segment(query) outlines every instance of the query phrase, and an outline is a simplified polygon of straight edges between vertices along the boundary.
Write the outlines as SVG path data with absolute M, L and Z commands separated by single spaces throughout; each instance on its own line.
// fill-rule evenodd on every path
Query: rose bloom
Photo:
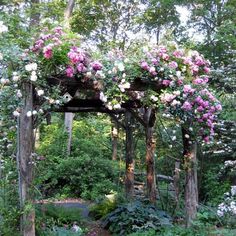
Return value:
M 92 63 L 92 69 L 96 71 L 99 70 L 101 70 L 103 66 L 100 62 L 96 61 Z

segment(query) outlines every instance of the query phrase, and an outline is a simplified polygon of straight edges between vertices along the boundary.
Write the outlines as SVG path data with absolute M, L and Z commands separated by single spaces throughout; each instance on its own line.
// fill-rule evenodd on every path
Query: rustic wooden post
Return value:
M 112 160 L 117 160 L 118 146 L 118 130 L 119 130 L 117 122 L 112 120 L 111 118 L 111 131 L 112 147 Z
M 34 209 L 32 203 L 32 194 L 31 189 L 32 185 L 33 173 L 32 152 L 33 148 L 33 120 L 31 114 L 26 112 L 32 112 L 33 108 L 33 92 L 32 83 L 24 82 L 22 86 L 23 97 L 22 102 L 23 100 L 23 105 L 21 111 L 20 117 L 18 119 L 18 127 L 17 148 L 18 146 L 17 155 L 18 172 L 19 182 L 19 196 L 21 209 L 24 211 L 21 217 L 21 231 L 23 236 L 35 236 L 35 214 Z M 30 206 L 32 207 L 26 210 L 26 206 Z
M 175 162 L 175 167 L 174 171 L 173 182 L 175 193 L 176 208 L 178 208 L 179 204 L 179 197 L 180 191 L 179 187 L 180 183 L 180 162 L 181 161 L 177 160 Z
M 197 210 L 198 204 L 198 196 L 197 175 L 197 146 L 196 142 L 193 142 L 189 140 L 190 136 L 186 129 L 182 127 L 183 147 L 184 164 L 186 177 L 185 175 L 185 200 L 186 222 L 186 227 L 190 227 L 192 223 L 192 222 L 196 217 Z
M 126 135 L 126 166 L 125 185 L 126 198 L 131 199 L 134 197 L 134 149 L 133 130 L 133 119 L 132 114 L 128 111 L 126 111 L 125 114 Z
M 154 157 L 155 151 L 155 146 L 154 131 L 155 117 L 155 113 L 153 109 L 149 108 L 147 108 L 146 110 L 145 108 L 144 118 L 146 125 L 146 158 L 147 184 L 147 197 L 149 198 L 150 202 L 155 204 L 157 199 L 156 181 L 155 166 L 155 155 Z
M 71 152 L 72 135 L 72 131 L 73 123 L 74 114 L 69 112 L 66 112 L 65 115 L 65 128 L 68 135 L 67 146 L 67 155 L 69 156 Z

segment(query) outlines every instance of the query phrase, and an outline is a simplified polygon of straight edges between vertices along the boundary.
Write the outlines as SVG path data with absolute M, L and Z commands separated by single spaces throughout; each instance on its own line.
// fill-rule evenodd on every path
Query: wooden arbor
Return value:
M 60 107 L 52 107 L 52 111 L 59 112 L 98 112 L 107 113 L 114 117 L 114 114 L 125 113 L 126 147 L 126 176 L 125 180 L 126 192 L 127 197 L 132 199 L 134 191 L 133 187 L 134 179 L 134 160 L 133 129 L 133 119 L 135 118 L 144 125 L 146 132 L 146 153 L 147 175 L 147 192 L 150 202 L 155 203 L 156 199 L 155 157 L 154 156 L 155 147 L 154 132 L 153 128 L 155 124 L 155 111 L 151 108 L 143 106 L 140 101 L 134 98 L 122 104 L 121 108 L 117 110 L 109 110 L 99 98 L 99 86 L 98 82 L 84 83 L 74 78 L 54 78 L 52 77 L 47 79 L 50 86 L 60 85 L 62 93 L 71 96 L 71 100 Z M 32 204 L 33 202 L 31 191 L 33 177 L 32 173 L 33 131 L 33 121 L 32 116 L 28 116 L 27 112 L 32 111 L 37 102 L 33 93 L 32 83 L 24 82 L 23 106 L 21 114 L 18 121 L 18 151 L 17 155 L 19 175 L 19 190 L 21 207 L 25 208 L 27 204 Z M 35 236 L 34 219 L 34 212 L 32 209 L 25 212 L 21 220 L 21 227 L 24 236 Z M 163 87 L 163 85 L 156 82 L 145 82 L 137 78 L 132 84 L 128 92 L 131 93 L 134 91 L 144 91 L 148 89 L 152 89 L 158 93 Z M 85 94 L 85 91 L 91 95 L 85 97 L 80 94 Z M 191 188 L 186 188 L 187 190 L 191 191 Z M 192 213 L 190 218 L 193 218 Z
M 134 154 L 133 131 L 133 126 L 134 118 L 145 127 L 146 139 L 146 155 L 147 177 L 147 195 L 151 203 L 155 203 L 156 199 L 156 189 L 155 166 L 154 152 L 155 150 L 155 144 L 153 128 L 155 124 L 155 109 L 144 107 L 140 101 L 134 98 L 122 104 L 121 108 L 116 110 L 109 110 L 99 98 L 101 85 L 97 81 L 89 83 L 84 83 L 74 78 L 68 80 L 68 78 L 49 78 L 48 83 L 52 85 L 60 85 L 65 93 L 73 98 L 64 105 L 54 110 L 58 112 L 100 112 L 109 114 L 112 117 L 116 119 L 114 115 L 117 114 L 125 114 L 125 124 L 123 127 L 126 133 L 126 166 L 125 189 L 127 198 L 133 198 L 134 190 Z M 133 91 L 144 91 L 148 89 L 153 89 L 154 91 L 159 93 L 164 87 L 163 85 L 157 82 L 151 82 L 143 81 L 140 79 L 136 79 L 131 85 L 128 92 L 131 94 L 131 99 Z M 81 98 L 86 90 L 86 95 L 90 90 L 90 96 L 85 98 Z

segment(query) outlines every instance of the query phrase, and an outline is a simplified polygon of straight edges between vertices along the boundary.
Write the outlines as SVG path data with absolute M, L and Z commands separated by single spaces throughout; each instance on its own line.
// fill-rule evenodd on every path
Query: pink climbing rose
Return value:
M 192 106 L 190 102 L 186 101 L 185 101 L 182 106 L 183 109 L 187 111 L 190 111 L 192 108 Z
M 72 66 L 68 66 L 66 70 L 66 76 L 71 78 L 72 77 L 74 76 L 74 68 Z
M 96 61 L 94 61 L 91 66 L 92 66 L 92 69 L 96 71 L 101 70 L 103 66 L 100 62 Z
M 50 45 L 48 45 L 44 47 L 43 50 L 44 56 L 46 59 L 50 59 L 52 56 L 53 55 L 52 50 L 52 46 Z

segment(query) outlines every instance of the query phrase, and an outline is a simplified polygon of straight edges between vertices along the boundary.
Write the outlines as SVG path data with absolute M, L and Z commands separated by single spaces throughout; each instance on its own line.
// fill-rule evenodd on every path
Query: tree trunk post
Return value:
M 126 167 L 125 182 L 125 186 L 126 198 L 128 199 L 132 199 L 134 196 L 134 153 L 134 149 L 133 130 L 133 119 L 132 114 L 128 111 L 127 110 L 125 114 L 126 134 Z
M 116 121 L 112 121 L 111 127 L 111 131 L 112 147 L 112 160 L 117 160 L 118 146 L 118 131 L 119 133 L 118 129 L 119 131 L 118 125 Z
M 67 4 L 67 6 L 64 12 L 64 16 L 65 26 L 67 29 L 70 29 L 70 20 L 73 10 L 75 4 L 75 0 L 69 0 Z
M 196 142 L 192 142 L 189 138 L 190 136 L 187 131 L 186 129 L 182 128 L 183 144 L 184 168 L 185 166 L 185 200 L 186 222 L 186 226 L 187 228 L 191 226 L 192 222 L 196 217 L 197 210 L 198 204 L 198 196 L 197 175 L 197 146 Z
M 65 115 L 65 128 L 68 135 L 67 146 L 67 155 L 69 156 L 71 154 L 71 150 L 72 136 L 72 132 L 73 122 L 74 114 L 69 112 L 66 112 Z
M 32 158 L 33 142 L 33 121 L 32 116 L 27 116 L 27 112 L 33 110 L 33 91 L 32 84 L 26 82 L 22 84 L 23 98 L 23 105 L 20 116 L 18 119 L 18 125 L 17 149 L 18 147 L 17 154 L 18 175 L 19 179 L 19 192 L 20 206 L 23 211 L 21 218 L 21 231 L 23 236 L 35 236 L 35 212 L 33 206 L 32 194 L 31 190 L 33 177 L 33 162 Z M 31 204 L 30 208 L 26 210 Z
M 179 189 L 180 181 L 180 162 L 181 161 L 177 160 L 175 162 L 175 167 L 174 171 L 173 182 L 175 193 L 176 208 L 178 208 L 179 204 L 179 200 L 180 188 Z
M 156 181 L 155 166 L 155 149 L 156 145 L 154 137 L 154 131 L 155 117 L 155 113 L 153 109 L 148 108 L 145 111 L 144 117 L 146 125 L 146 158 L 147 186 L 147 198 L 148 196 L 150 202 L 155 204 L 157 199 Z

